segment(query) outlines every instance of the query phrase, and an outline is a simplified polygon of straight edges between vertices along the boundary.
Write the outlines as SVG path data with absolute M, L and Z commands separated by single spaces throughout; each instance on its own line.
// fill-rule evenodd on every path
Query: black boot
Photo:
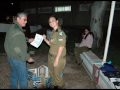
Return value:
M 54 86 L 54 89 L 58 89 L 58 86 Z
M 59 86 L 54 86 L 54 89 L 64 89 Z

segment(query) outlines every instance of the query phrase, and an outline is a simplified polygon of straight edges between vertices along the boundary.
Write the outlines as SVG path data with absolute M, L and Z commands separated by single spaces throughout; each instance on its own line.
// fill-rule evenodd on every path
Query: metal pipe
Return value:
M 110 17 L 109 18 L 109 22 L 107 34 L 106 42 L 105 47 L 103 60 L 102 65 L 106 62 L 108 51 L 109 44 L 111 32 L 111 30 L 113 19 L 115 6 L 116 1 L 112 1 L 111 8 Z

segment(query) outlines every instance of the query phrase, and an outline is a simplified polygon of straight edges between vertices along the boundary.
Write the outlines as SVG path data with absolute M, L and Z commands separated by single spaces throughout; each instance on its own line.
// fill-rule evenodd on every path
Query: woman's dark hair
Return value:
M 52 15 L 48 18 L 54 17 L 58 22 L 59 26 L 61 26 L 60 19 L 59 21 L 60 17 L 59 19 L 56 15 Z
M 94 35 L 93 32 L 90 31 L 90 29 L 86 28 L 83 30 L 87 29 L 89 32 L 85 37 L 84 39 L 86 39 L 89 34 L 93 36 L 94 39 Z
M 57 21 L 58 19 L 59 18 L 55 15 L 52 15 L 48 18 L 54 17 Z

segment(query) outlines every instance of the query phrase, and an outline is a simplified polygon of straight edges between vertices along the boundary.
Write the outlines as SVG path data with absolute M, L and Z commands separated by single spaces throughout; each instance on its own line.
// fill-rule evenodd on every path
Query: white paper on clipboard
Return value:
M 43 40 L 43 36 L 39 34 L 36 34 L 35 36 L 35 40 L 34 38 L 33 42 L 30 43 L 31 45 L 37 48 L 40 46 Z

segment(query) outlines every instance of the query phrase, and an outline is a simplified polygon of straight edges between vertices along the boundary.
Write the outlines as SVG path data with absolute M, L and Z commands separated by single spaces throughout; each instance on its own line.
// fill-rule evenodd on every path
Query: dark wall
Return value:
M 90 24 L 90 9 L 87 11 L 79 11 L 79 5 L 84 3 L 81 1 L 66 1 L 68 0 L 64 1 L 64 0 L 62 1 L 30 1 L 32 2 L 28 1 L 30 2 L 27 1 L 21 2 L 21 9 L 24 9 L 22 10 L 29 8 L 36 8 L 36 10 L 41 7 L 47 7 L 49 6 L 53 8 L 54 11 L 54 7 L 55 6 L 60 6 L 67 5 L 71 5 L 72 12 L 67 12 L 63 13 L 63 12 L 58 13 L 54 13 L 54 12 L 53 10 L 52 13 L 45 13 L 37 14 L 39 13 L 34 14 L 30 14 L 29 16 L 29 20 L 28 20 L 30 24 L 37 24 L 48 25 L 48 17 L 52 14 L 56 14 L 58 17 L 63 19 L 63 26 L 89 26 Z M 120 15 L 119 17 L 120 13 L 119 10 L 115 10 L 114 15 L 113 22 L 113 26 L 117 27 L 120 26 L 119 20 L 120 22 Z M 108 27 L 110 12 L 111 11 L 106 11 L 103 22 L 104 22 L 103 26 L 106 27 Z M 90 3 L 92 2 L 87 2 Z
M 87 13 L 86 11 L 80 12 L 79 10 L 79 6 L 81 2 L 76 1 L 72 2 L 74 1 L 60 1 L 62 2 L 58 1 L 51 1 L 53 2 L 47 1 L 43 1 L 45 2 L 39 1 L 40 2 L 36 1 L 38 2 L 34 1 L 30 2 L 25 1 L 27 2 L 22 3 L 24 2 L 21 2 L 21 7 L 23 10 L 27 8 L 36 8 L 36 11 L 39 7 L 43 7 L 47 6 L 45 7 L 51 6 L 53 9 L 54 10 L 54 6 L 59 6 L 63 5 L 61 6 L 66 5 L 70 5 L 72 6 L 71 10 L 72 8 L 72 12 L 68 12 L 64 13 L 63 12 L 57 13 L 56 14 L 58 17 L 63 19 L 63 26 L 81 26 L 86 25 L 88 26 L 90 22 L 90 14 L 89 10 Z M 30 14 L 29 17 L 29 23 L 34 24 L 42 24 L 47 25 L 48 23 L 48 18 L 51 14 L 55 14 L 54 11 L 52 13 L 45 13 L 37 14 L 39 13 L 34 14 Z
M 10 1 L 12 0 L 4 1 L 6 0 L 0 2 L 0 22 L 6 22 L 6 16 L 11 16 L 11 17 L 16 15 L 17 11 L 18 13 L 20 8 L 19 7 L 19 2 L 17 1 Z
M 112 26 L 117 27 L 119 27 L 120 25 L 119 21 L 120 23 L 120 11 L 119 10 L 115 10 L 114 13 Z M 104 16 L 103 26 L 108 26 L 109 24 L 110 12 L 111 11 L 106 11 L 105 15 Z

